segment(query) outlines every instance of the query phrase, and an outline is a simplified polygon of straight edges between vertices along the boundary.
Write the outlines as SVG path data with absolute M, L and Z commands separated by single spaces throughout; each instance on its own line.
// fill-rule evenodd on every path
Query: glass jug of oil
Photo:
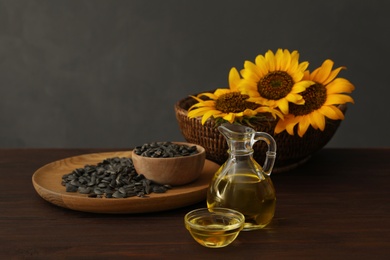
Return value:
M 245 217 L 245 221 L 244 230 L 251 230 L 263 228 L 270 223 L 274 215 L 276 200 L 274 187 L 270 177 L 276 157 L 276 143 L 272 136 L 263 132 L 257 132 L 252 128 L 240 125 L 228 124 L 222 124 L 217 128 L 225 138 L 229 147 L 228 152 L 229 156 L 227 160 L 216 172 L 208 188 L 207 201 L 208 208 L 219 207 L 230 208 L 241 212 Z M 266 158 L 262 167 L 253 159 L 253 144 L 259 140 L 267 142 L 268 150 L 266 153 Z

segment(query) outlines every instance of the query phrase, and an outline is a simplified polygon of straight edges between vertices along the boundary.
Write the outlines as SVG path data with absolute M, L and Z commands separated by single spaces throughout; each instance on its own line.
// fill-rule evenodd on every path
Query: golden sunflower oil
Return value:
M 216 222 L 212 216 L 204 217 L 206 216 L 196 217 L 189 220 L 193 225 L 187 225 L 186 229 L 187 228 L 194 239 L 200 244 L 207 247 L 214 247 L 212 248 L 224 247 L 228 245 L 234 241 L 238 235 L 240 230 L 242 230 L 242 226 L 237 218 L 222 219 L 220 220 L 224 222 Z M 194 226 L 198 226 L 202 226 L 202 228 L 195 228 Z
M 271 179 L 266 177 L 261 179 L 260 177 L 252 173 L 234 173 L 236 174 L 226 175 L 221 178 L 216 175 L 212 181 L 209 190 L 208 190 L 207 203 L 208 208 L 221 207 L 230 208 L 241 212 L 245 217 L 245 223 L 244 230 L 249 230 L 262 228 L 271 222 L 274 215 L 276 202 L 275 191 Z

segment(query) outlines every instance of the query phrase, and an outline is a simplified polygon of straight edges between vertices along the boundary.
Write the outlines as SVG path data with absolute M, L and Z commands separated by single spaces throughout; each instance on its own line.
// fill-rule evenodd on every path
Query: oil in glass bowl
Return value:
M 237 237 L 239 233 L 243 228 L 245 219 L 244 215 L 237 211 L 225 208 L 215 208 L 211 209 L 203 208 L 201 209 L 194 210 L 186 214 L 185 219 L 185 226 L 195 240 L 197 242 L 203 246 L 211 248 L 217 248 L 224 247 L 232 243 Z

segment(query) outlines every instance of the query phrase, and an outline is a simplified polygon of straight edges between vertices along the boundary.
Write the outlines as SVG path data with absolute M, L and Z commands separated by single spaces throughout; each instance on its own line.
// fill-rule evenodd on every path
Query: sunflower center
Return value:
M 258 105 L 252 102 L 246 101 L 249 97 L 248 95 L 244 95 L 238 92 L 232 92 L 221 95 L 216 101 L 216 109 L 224 113 L 237 113 L 245 111 L 245 109 L 254 109 L 258 107 Z
M 278 100 L 288 95 L 293 87 L 294 86 L 294 82 L 291 76 L 287 73 L 283 71 L 274 71 L 269 73 L 261 79 L 258 83 L 258 91 L 261 96 L 268 99 L 273 100 Z
M 305 101 L 305 104 L 303 105 L 290 104 L 289 109 L 290 113 L 296 116 L 309 114 L 314 111 L 322 107 L 322 106 L 325 102 L 327 97 L 326 88 L 321 84 L 318 83 L 311 86 L 301 93 L 302 96 Z

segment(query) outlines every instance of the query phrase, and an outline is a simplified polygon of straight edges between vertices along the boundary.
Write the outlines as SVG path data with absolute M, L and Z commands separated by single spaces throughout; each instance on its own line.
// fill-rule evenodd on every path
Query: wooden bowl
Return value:
M 132 158 L 135 169 L 138 174 L 143 174 L 148 179 L 160 184 L 166 184 L 176 186 L 187 184 L 196 180 L 200 175 L 204 166 L 206 154 L 205 150 L 202 146 L 190 143 L 180 142 L 173 142 L 176 144 L 191 146 L 196 146 L 198 153 L 192 155 L 186 156 L 163 158 L 156 158 L 141 156 L 132 151 Z

